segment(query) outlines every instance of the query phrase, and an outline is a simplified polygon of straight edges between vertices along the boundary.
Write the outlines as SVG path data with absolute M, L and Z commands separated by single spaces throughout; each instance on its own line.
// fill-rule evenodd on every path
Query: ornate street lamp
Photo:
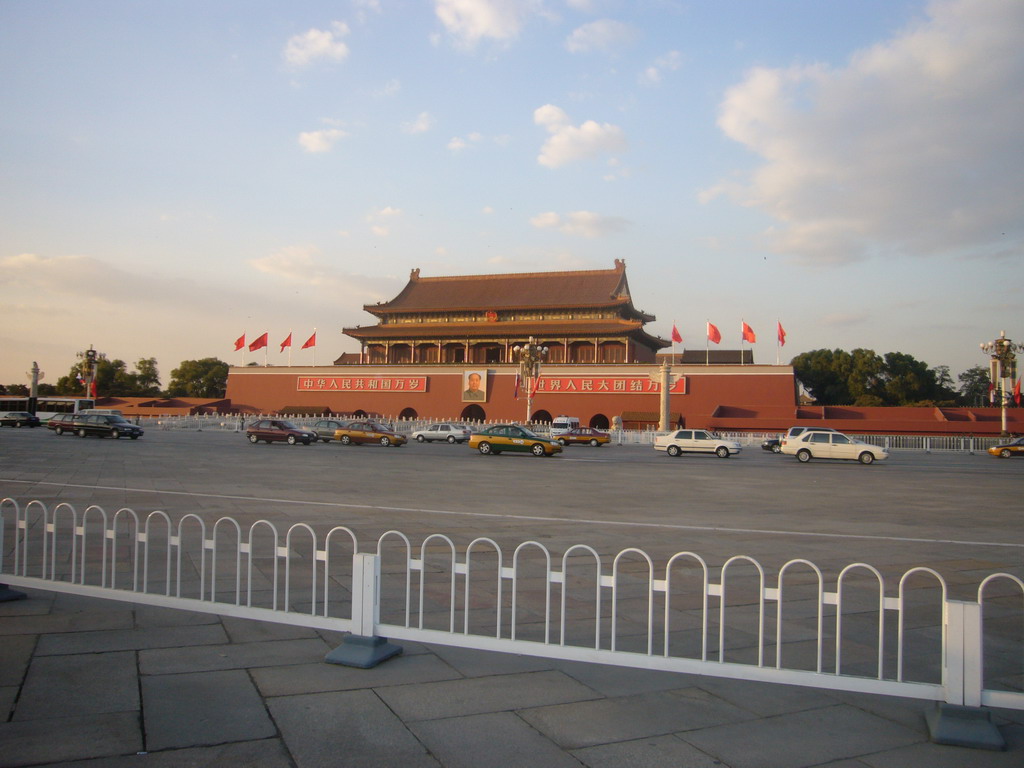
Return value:
M 527 409 L 526 423 L 530 423 L 532 412 L 532 399 L 540 375 L 541 363 L 547 358 L 549 347 L 538 345 L 531 336 L 525 345 L 517 345 L 512 348 L 513 353 L 518 363 L 520 380 L 526 389 Z
M 89 349 L 85 351 L 77 353 L 77 357 L 82 360 L 81 367 L 84 373 L 85 387 L 85 397 L 94 397 L 93 386 L 95 379 L 97 363 L 106 359 L 106 354 L 96 351 L 91 344 Z
M 983 342 L 979 345 L 983 353 L 990 354 L 990 380 L 994 385 L 998 378 L 1000 391 L 1001 417 L 1001 435 L 1008 436 L 1007 419 L 1008 394 L 1006 385 L 1008 379 L 1012 381 L 1016 378 L 1016 352 L 1024 352 L 1024 344 L 1016 344 L 1009 339 L 1005 337 L 1005 331 L 1001 331 L 1000 337 L 990 342 Z

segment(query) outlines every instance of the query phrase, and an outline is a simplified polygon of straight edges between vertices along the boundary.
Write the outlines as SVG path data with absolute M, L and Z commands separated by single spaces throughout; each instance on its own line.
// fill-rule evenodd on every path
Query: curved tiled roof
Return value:
M 606 270 L 430 277 L 420 277 L 418 269 L 413 270 L 408 285 L 391 301 L 363 306 L 366 311 L 378 316 L 407 312 L 453 311 L 479 309 L 530 309 L 620 306 L 649 322 L 654 319 L 633 308 L 626 279 L 624 261 L 617 259 L 615 268 Z

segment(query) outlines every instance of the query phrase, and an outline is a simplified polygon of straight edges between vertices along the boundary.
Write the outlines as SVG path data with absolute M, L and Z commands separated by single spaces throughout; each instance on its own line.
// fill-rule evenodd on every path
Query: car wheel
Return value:
M 667 448 L 667 452 L 669 456 L 676 457 L 680 456 L 682 450 L 677 446 L 671 445 Z
M 559 438 L 557 441 L 561 446 L 565 447 L 567 443 L 566 442 L 563 438 Z
M 598 447 L 602 444 L 596 439 L 591 439 L 589 443 L 592 447 Z
M 545 455 L 545 451 L 544 446 L 538 443 L 531 446 L 531 451 L 534 455 L 539 457 Z
M 797 454 L 797 458 L 800 462 L 805 463 L 809 462 L 811 460 L 812 456 L 809 450 L 805 449 L 801 449 Z
M 456 443 L 456 439 L 453 435 L 449 435 L 447 438 L 447 442 L 450 444 L 454 444 Z
M 417 442 L 422 443 L 426 442 L 425 441 L 425 437 L 422 435 L 417 435 L 416 438 Z
M 777 444 L 771 447 L 771 451 L 776 454 L 782 453 L 781 452 L 781 446 Z
M 248 437 L 249 442 L 255 445 L 258 444 L 259 438 L 254 434 L 250 434 Z
M 383 447 L 387 447 L 391 445 L 391 441 L 389 437 L 383 435 L 380 439 L 380 443 Z
M 119 430 L 118 429 L 115 429 L 111 430 L 110 435 L 113 439 L 119 439 L 121 435 Z
M 88 435 L 87 434 L 86 430 L 83 428 L 79 428 L 76 433 L 80 438 L 84 438 Z
M 1008 449 L 1003 449 L 1000 453 L 1000 457 L 1003 458 L 1009 458 L 1012 456 L 1012 452 Z
M 858 458 L 861 463 L 866 465 L 870 464 L 874 462 L 875 458 L 873 454 L 867 451 L 861 453 Z
M 290 445 L 294 445 L 298 442 L 296 436 L 292 435 L 288 435 L 286 439 L 286 442 Z
M 479 444 L 478 449 L 481 454 L 487 455 L 492 453 L 492 447 L 490 443 L 484 441 Z
M 63 428 L 59 426 L 55 428 L 55 434 L 60 435 L 62 435 L 64 430 L 63 429 Z
M 351 444 L 352 441 L 350 436 L 346 435 L 345 435 L 340 438 L 340 441 L 342 444 L 347 446 Z
M 715 451 L 716 455 L 720 458 L 729 458 L 730 454 L 729 449 L 725 446 L 720 446 Z
M 23 427 L 22 422 L 18 421 L 13 424 L 13 425 L 15 428 L 19 428 Z

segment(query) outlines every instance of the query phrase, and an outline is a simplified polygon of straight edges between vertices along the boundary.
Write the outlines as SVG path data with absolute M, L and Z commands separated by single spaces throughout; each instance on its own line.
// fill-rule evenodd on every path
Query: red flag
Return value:
M 786 338 L 786 333 L 782 326 L 781 327 L 781 322 L 777 322 L 777 333 L 779 346 L 784 346 Z
M 1013 396 L 1015 403 L 1018 407 L 1021 403 L 1021 379 L 1018 379 L 1014 387 L 1013 392 Z
M 517 372 L 514 384 L 514 399 L 518 400 L 519 398 L 520 378 L 520 374 Z
M 675 324 L 672 326 L 671 341 L 675 343 L 682 343 L 683 339 L 677 328 Z
M 90 386 L 91 390 L 90 394 L 93 398 L 97 397 L 97 387 L 96 382 L 97 381 L 93 380 Z
M 267 346 L 268 340 L 268 333 L 264 333 L 254 341 L 248 347 L 249 351 L 256 351 Z
M 742 336 L 743 340 L 751 344 L 756 343 L 756 336 L 754 332 L 750 326 L 744 321 L 742 323 Z
M 242 350 L 245 345 L 245 334 L 243 333 L 235 342 L 234 351 Z
M 304 349 L 316 346 L 316 332 L 314 331 L 307 341 L 302 345 L 301 349 Z
M 280 352 L 283 352 L 286 347 L 292 347 L 292 336 L 291 331 L 285 340 L 281 343 L 280 348 Z
M 721 339 L 721 335 L 719 330 L 716 326 L 709 322 L 707 324 L 707 336 L 708 340 L 716 344 L 720 343 Z

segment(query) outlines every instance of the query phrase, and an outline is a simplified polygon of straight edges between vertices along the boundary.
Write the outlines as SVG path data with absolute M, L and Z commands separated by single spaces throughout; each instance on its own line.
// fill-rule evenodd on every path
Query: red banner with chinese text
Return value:
M 412 392 L 425 393 L 427 389 L 427 377 L 389 376 L 337 377 L 304 377 L 297 377 L 297 391 L 342 391 L 365 392 Z
M 563 377 L 541 376 L 534 390 L 534 394 L 655 394 L 661 392 L 661 384 L 646 377 Z M 673 394 L 686 394 L 686 377 L 679 377 L 669 391 Z

